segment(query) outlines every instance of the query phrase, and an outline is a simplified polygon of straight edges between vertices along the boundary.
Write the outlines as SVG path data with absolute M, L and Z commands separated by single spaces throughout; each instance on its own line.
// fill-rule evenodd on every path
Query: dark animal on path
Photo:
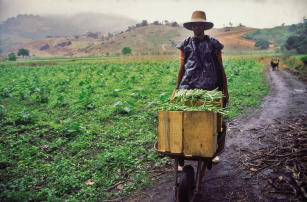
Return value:
M 279 59 L 277 60 L 271 60 L 271 63 L 272 71 L 275 71 L 275 69 L 278 70 L 279 63 Z

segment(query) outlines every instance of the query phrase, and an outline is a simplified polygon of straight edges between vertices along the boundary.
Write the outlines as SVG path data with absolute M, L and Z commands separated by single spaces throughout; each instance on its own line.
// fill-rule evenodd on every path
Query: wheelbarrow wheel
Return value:
M 181 202 L 189 202 L 191 199 L 193 195 L 194 187 L 194 168 L 190 165 L 188 165 L 183 167 L 182 176 L 180 180 L 178 191 L 178 201 Z

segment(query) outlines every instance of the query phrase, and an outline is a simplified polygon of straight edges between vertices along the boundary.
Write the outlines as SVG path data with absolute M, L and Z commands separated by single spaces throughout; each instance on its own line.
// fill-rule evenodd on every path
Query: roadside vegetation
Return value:
M 28 63 L 7 62 L 1 64 L 0 75 L 0 201 L 36 201 L 47 200 L 51 201 L 76 200 L 94 201 L 119 197 L 127 194 L 134 190 L 140 190 L 151 184 L 151 170 L 160 169 L 171 161 L 167 158 L 162 158 L 153 150 L 153 145 L 156 140 L 156 131 L 157 125 L 156 114 L 162 103 L 168 102 L 170 96 L 176 85 L 176 78 L 179 65 L 179 61 L 158 61 L 128 62 L 88 60 L 79 60 L 66 62 L 55 62 L 35 66 L 35 61 Z M 239 59 L 226 59 L 224 63 L 229 85 L 230 103 L 227 116 L 228 119 L 241 115 L 243 109 L 259 106 L 261 99 L 268 91 L 262 65 L 257 63 L 256 59 Z
M 307 55 L 305 54 L 306 55 L 301 55 L 285 56 L 281 57 L 281 62 L 285 64 L 281 66 L 284 68 L 292 74 L 298 79 L 304 82 L 305 83 L 307 83 Z

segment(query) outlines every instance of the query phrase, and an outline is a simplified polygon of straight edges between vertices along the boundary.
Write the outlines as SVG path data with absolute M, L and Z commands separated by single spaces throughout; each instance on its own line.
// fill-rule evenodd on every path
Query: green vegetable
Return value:
M 210 91 L 198 89 L 193 90 L 179 89 L 181 90 L 176 90 L 176 92 L 172 100 L 173 100 L 177 103 L 184 103 L 188 101 L 192 101 L 192 102 L 200 100 L 203 101 L 220 101 L 223 97 L 223 96 L 222 92 L 217 90 L 217 89 Z
M 176 90 L 176 91 L 173 98 L 171 99 L 171 103 L 165 103 L 161 105 L 161 109 L 163 110 L 174 111 L 211 111 L 216 112 L 221 114 L 225 114 L 226 113 L 225 109 L 220 106 L 218 106 L 212 102 L 219 102 L 223 97 L 223 96 L 222 92 L 217 90 L 217 89 L 210 91 L 198 89 L 193 90 L 179 89 L 181 90 Z M 202 104 L 201 104 L 197 101 L 201 101 Z

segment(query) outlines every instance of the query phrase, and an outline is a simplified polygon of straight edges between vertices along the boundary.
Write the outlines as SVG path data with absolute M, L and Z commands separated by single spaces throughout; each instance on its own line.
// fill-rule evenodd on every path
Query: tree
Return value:
M 296 30 L 296 26 L 297 25 L 293 24 L 289 26 L 288 29 L 290 32 L 295 32 Z
M 286 49 L 290 50 L 293 49 L 297 48 L 297 43 L 298 37 L 296 36 L 290 36 L 287 40 L 285 45 Z
M 172 27 L 179 27 L 179 24 L 175 21 L 170 24 Z
M 302 54 L 307 53 L 307 22 L 299 24 L 296 28 L 296 30 L 295 34 L 289 37 L 288 38 L 285 44 L 285 48 L 288 50 L 290 50 L 295 49 L 297 53 Z
M 160 25 L 159 21 L 155 21 L 151 24 L 157 25 Z
M 256 40 L 255 47 L 260 47 L 261 49 L 265 49 L 269 48 L 270 42 L 266 40 L 261 39 L 257 41 Z
M 10 53 L 8 56 L 8 60 L 11 61 L 16 61 L 16 57 L 15 53 Z
M 130 31 L 136 27 L 134 26 L 128 26 L 128 30 L 127 28 L 126 32 Z
M 122 54 L 124 55 L 131 54 L 131 48 L 129 47 L 124 47 L 122 50 Z
M 22 48 L 20 50 L 19 48 L 17 55 L 20 56 L 22 55 L 24 59 L 24 56 L 29 56 L 29 50 Z
M 147 20 L 143 20 L 140 25 L 143 26 L 147 26 L 148 24 Z

